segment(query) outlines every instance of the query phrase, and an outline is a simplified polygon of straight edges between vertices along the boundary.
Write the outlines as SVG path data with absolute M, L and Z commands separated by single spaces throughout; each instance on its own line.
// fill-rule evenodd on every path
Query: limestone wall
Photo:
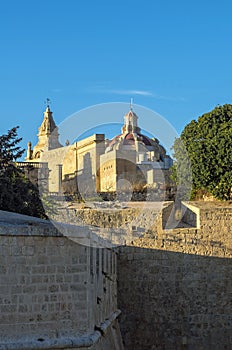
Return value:
M 80 226 L 60 225 L 56 228 L 43 221 L 14 214 L 0 215 L 0 350 L 65 349 L 74 349 L 85 348 L 93 350 L 123 349 L 117 319 L 119 314 L 117 303 L 122 312 L 119 321 L 126 350 L 184 349 L 195 350 L 207 350 L 230 349 L 232 342 L 232 281 L 231 277 L 232 265 L 232 206 L 223 204 L 185 203 L 188 209 L 184 224 L 197 222 L 196 227 L 170 228 L 166 224 L 172 211 L 172 206 L 168 205 L 163 208 L 162 214 L 158 214 L 158 207 L 143 210 L 139 207 L 123 209 L 69 209 L 59 217 Z M 116 253 L 110 248 L 93 248 L 106 243 L 106 237 L 98 238 L 103 228 L 109 233 L 122 226 L 128 228 L 127 245 L 122 245 L 116 249 Z M 171 222 L 175 221 L 175 215 L 172 215 Z M 195 216 L 192 222 L 191 210 Z M 119 283 L 116 289 L 116 276 Z M 139 227 L 142 234 L 137 235 Z
M 84 225 L 94 230 L 98 236 L 104 237 L 107 233 L 111 243 L 122 244 L 129 244 L 139 236 L 143 235 L 145 232 L 156 228 L 156 222 L 159 216 L 162 205 L 162 203 L 155 203 L 153 206 L 143 202 L 138 202 L 136 206 L 123 208 L 119 205 L 117 208 L 117 204 L 106 202 L 108 204 L 102 203 L 98 203 L 96 208 L 88 207 L 88 204 L 84 205 L 84 209 L 74 205 L 69 207 L 60 205 L 54 218 L 55 220 L 73 224 Z
M 197 349 L 208 350 L 229 349 L 231 345 L 232 324 L 231 297 L 231 273 L 232 263 L 231 259 L 225 258 L 209 257 L 200 255 L 179 253 L 162 250 L 147 249 L 136 247 L 127 247 L 120 250 L 118 265 L 118 272 L 119 276 L 118 289 L 119 306 L 123 312 L 120 318 L 120 326 L 125 344 L 125 349 L 131 350 L 170 349 Z
M 181 208 L 183 215 L 183 222 L 184 222 L 190 225 L 190 226 L 200 228 L 200 209 L 195 206 L 188 203 L 183 202 Z
M 117 190 L 116 186 L 117 176 L 117 155 L 116 151 L 110 151 L 112 152 L 102 154 L 100 157 L 101 166 L 100 167 L 100 180 L 101 178 L 100 185 L 100 190 L 101 192 L 105 192 L 110 191 L 110 192 L 115 191 Z
M 232 306 L 231 302 L 232 284 L 231 280 L 232 262 L 232 208 L 208 207 L 203 204 L 195 208 L 195 213 L 199 208 L 200 222 L 200 228 L 161 229 L 162 217 L 156 231 L 148 233 L 142 238 L 133 241 L 133 246 L 119 247 L 118 270 L 118 301 L 122 314 L 120 318 L 120 325 L 125 345 L 125 349 L 130 350 L 173 349 L 214 350 L 231 348 L 232 340 Z
M 85 139 L 77 142 L 72 145 L 58 148 L 44 152 L 41 156 L 41 160 L 48 163 L 49 173 L 49 192 L 59 192 L 62 190 L 61 179 L 68 181 L 70 179 L 77 178 L 80 192 L 83 196 L 87 193 L 93 193 L 99 190 L 100 156 L 105 151 L 105 142 L 103 134 L 95 134 Z
M 49 192 L 60 192 L 61 190 L 61 174 L 62 176 L 61 168 L 61 164 L 62 166 L 64 160 L 67 153 L 69 154 L 70 149 L 70 145 L 66 147 L 62 147 L 42 153 L 41 158 L 42 161 L 48 163 L 49 173 L 48 188 Z
M 77 153 L 78 187 L 81 194 L 85 199 L 85 195 L 92 194 L 99 190 L 100 161 L 100 156 L 104 151 L 105 148 L 104 135 L 96 134 L 86 139 L 76 143 Z
M 96 248 L 79 244 L 81 240 L 85 241 L 87 235 L 80 231 L 81 227 L 63 225 L 60 232 L 61 226 L 57 228 L 45 221 L 16 214 L 0 212 L 0 331 L 0 350 L 65 349 L 74 349 L 85 348 L 98 350 L 107 348 L 105 344 L 110 344 L 111 349 L 122 349 L 117 321 L 119 313 L 117 306 L 116 273 L 116 254 L 109 248 Z M 91 236 L 89 236 L 87 242 L 92 243 Z M 100 338 L 105 334 L 104 339 Z

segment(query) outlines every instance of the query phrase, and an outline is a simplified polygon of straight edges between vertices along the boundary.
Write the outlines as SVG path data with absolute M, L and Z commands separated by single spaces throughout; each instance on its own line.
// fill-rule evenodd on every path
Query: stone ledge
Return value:
M 118 317 L 122 312 L 118 309 L 111 314 L 109 318 L 108 318 L 98 326 L 95 327 L 96 330 L 92 333 L 86 335 L 75 337 L 72 336 L 68 338 L 46 339 L 39 338 L 36 340 L 29 340 L 0 344 L 0 350 L 48 350 L 69 349 L 88 348 L 94 345 L 98 342 L 100 338 L 106 334 L 107 330 Z
M 18 236 L 33 237 L 65 237 L 72 240 L 77 243 L 82 245 L 95 247 L 99 247 L 103 248 L 112 246 L 111 239 L 112 233 L 110 229 L 103 229 L 98 227 L 94 227 L 90 225 L 83 225 L 71 224 L 60 222 L 45 220 L 29 216 L 11 212 L 3 211 L 0 210 L 0 237 L 7 236 L 13 236 L 20 237 Z

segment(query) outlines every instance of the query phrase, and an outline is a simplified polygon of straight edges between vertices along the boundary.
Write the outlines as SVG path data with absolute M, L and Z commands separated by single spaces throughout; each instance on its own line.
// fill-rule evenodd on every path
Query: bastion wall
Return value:
M 194 202 L 184 204 L 174 212 L 172 203 L 167 203 L 161 208 L 142 207 L 142 202 L 138 207 L 113 209 L 69 208 L 60 210 L 59 218 L 76 226 L 61 224 L 58 228 L 32 218 L 3 220 L 0 216 L 0 263 L 0 350 L 45 349 L 78 349 L 82 347 L 93 350 L 123 349 L 119 328 L 120 327 L 125 350 L 180 349 L 199 350 L 230 349 L 232 342 L 232 205 Z M 112 232 L 114 237 L 119 237 L 118 244 L 112 245 Z
M 120 228 L 125 231 L 120 245 L 115 248 L 118 253 L 118 305 L 122 312 L 119 319 L 124 345 L 126 350 L 177 349 L 209 350 L 230 349 L 232 342 L 232 284 L 231 280 L 232 264 L 232 204 L 196 202 L 184 203 L 176 208 L 173 203 L 165 202 L 161 208 L 148 206 L 144 203 L 126 208 L 112 209 L 107 208 L 89 209 L 69 209 L 68 214 L 63 209 L 59 212 L 63 219 L 72 220 L 96 227 L 109 228 L 118 235 L 121 233 Z
M 92 233 L 77 226 L 63 225 L 56 227 L 45 221 L 16 214 L 0 212 L 0 330 L 0 350 L 65 349 L 89 349 L 93 350 L 112 349 L 122 349 L 120 333 L 117 318 L 121 312 L 117 308 L 117 292 L 116 277 L 117 265 L 116 254 L 111 248 L 104 248 L 104 240 L 100 244 L 97 237 L 91 237 Z
M 231 349 L 232 340 L 232 281 L 231 277 L 232 269 L 232 206 L 221 206 L 203 203 L 186 203 L 187 210 L 184 215 L 185 227 L 181 228 L 171 228 L 174 222 L 169 219 L 173 207 L 167 206 L 159 217 L 155 229 L 148 232 L 142 237 L 134 240 L 130 246 L 123 246 L 118 249 L 118 303 L 122 313 L 120 317 L 120 326 L 126 350 L 174 349 L 207 350 Z

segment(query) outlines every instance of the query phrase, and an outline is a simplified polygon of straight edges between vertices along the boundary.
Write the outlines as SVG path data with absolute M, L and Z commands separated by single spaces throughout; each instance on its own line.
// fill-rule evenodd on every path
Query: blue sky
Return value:
M 123 0 L 112 1 L 66 0 L 14 1 L 1 1 L 0 9 L 1 72 L 0 77 L 1 119 L 0 134 L 16 125 L 20 126 L 19 134 L 23 137 L 23 148 L 29 139 L 35 144 L 37 131 L 43 117 L 45 99 L 49 96 L 56 123 L 60 123 L 71 114 L 95 104 L 113 102 L 129 102 L 132 96 L 135 103 L 144 106 L 157 112 L 170 122 L 177 131 L 181 132 L 187 123 L 213 108 L 218 104 L 231 103 L 232 83 L 232 26 L 231 21 L 232 5 L 231 1 L 210 1 L 206 0 L 184 1 L 147 0 L 139 1 Z M 121 114 L 114 123 L 122 123 Z M 98 116 L 93 126 L 101 123 Z M 79 122 L 85 123 L 84 119 Z

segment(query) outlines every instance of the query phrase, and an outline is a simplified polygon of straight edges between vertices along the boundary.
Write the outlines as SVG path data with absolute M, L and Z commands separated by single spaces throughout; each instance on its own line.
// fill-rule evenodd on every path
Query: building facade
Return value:
M 109 193 L 141 191 L 149 187 L 155 189 L 162 187 L 166 190 L 170 190 L 169 171 L 172 164 L 172 160 L 163 147 L 156 138 L 151 138 L 143 134 L 138 124 L 138 117 L 131 106 L 130 110 L 124 117 L 124 124 L 120 134 L 116 136 L 111 140 L 106 139 L 104 134 L 95 134 L 82 140 L 63 146 L 59 141 L 59 133 L 49 106 L 47 106 L 42 124 L 39 129 L 38 138 L 38 142 L 33 149 L 30 141 L 28 147 L 26 161 L 31 162 L 47 163 L 49 171 L 48 186 L 49 192 L 63 193 L 62 192 L 73 194 L 79 192 L 82 197 L 94 194 L 103 193 Z

